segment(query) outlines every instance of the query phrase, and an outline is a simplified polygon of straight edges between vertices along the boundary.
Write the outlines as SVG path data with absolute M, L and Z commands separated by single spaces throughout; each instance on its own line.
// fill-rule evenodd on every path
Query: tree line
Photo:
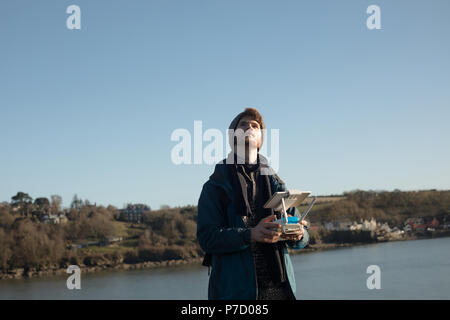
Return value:
M 107 208 L 94 206 L 86 203 L 76 208 L 72 207 L 67 212 L 68 223 L 62 224 L 52 224 L 40 223 L 41 215 L 53 212 L 55 214 L 60 213 L 60 197 L 52 197 L 52 202 L 38 201 L 38 197 L 33 203 L 27 194 L 19 192 L 12 200 L 10 204 L 4 202 L 0 206 L 0 269 L 7 270 L 17 268 L 41 268 L 52 265 L 64 265 L 76 260 L 77 255 L 68 244 L 81 240 L 106 238 L 115 234 L 114 219 L 117 210 L 111 206 Z
M 143 222 L 137 230 L 138 234 L 129 236 L 136 239 L 135 244 L 127 247 L 120 247 L 114 251 L 99 253 L 94 250 L 74 250 L 73 244 L 94 240 L 102 240 L 117 235 L 117 225 L 121 219 L 120 210 L 113 206 L 106 207 L 94 205 L 87 200 L 83 201 L 75 195 L 70 206 L 64 213 L 67 218 L 67 223 L 61 224 L 41 223 L 43 215 L 62 213 L 61 198 L 53 195 L 50 201 L 39 198 L 34 200 L 27 194 L 23 192 L 18 192 L 9 203 L 4 202 L 0 204 L 0 270 L 7 270 L 20 268 L 41 270 L 50 267 L 66 267 L 71 264 L 84 265 L 90 266 L 105 263 L 134 263 L 148 261 L 161 261 L 179 259 L 194 258 L 201 255 L 201 251 L 196 241 L 196 207 L 190 206 L 179 208 L 170 208 L 164 205 L 161 210 L 147 210 L 143 215 Z
M 450 191 L 425 190 L 423 191 L 405 191 L 395 190 L 391 192 L 387 191 L 368 191 L 356 190 L 351 192 L 345 192 L 342 200 L 331 203 L 327 205 L 313 207 L 309 216 L 310 221 L 314 223 L 322 223 L 330 221 L 342 221 L 346 220 L 359 222 L 373 218 L 382 223 L 388 223 L 390 227 L 402 226 L 408 218 L 419 217 L 437 217 L 441 223 L 448 217 L 450 218 Z
M 64 268 L 71 264 L 86 265 L 145 262 L 184 259 L 199 257 L 203 254 L 196 239 L 197 206 L 189 206 L 171 208 L 165 206 L 159 210 L 148 210 L 143 213 L 142 223 L 132 226 L 128 223 L 127 229 L 130 233 L 128 245 L 120 245 L 112 250 L 101 252 L 93 250 L 74 250 L 72 244 L 88 240 L 98 240 L 117 235 L 117 227 L 121 218 L 119 210 L 113 206 L 98 206 L 86 200 L 81 200 L 75 195 L 69 208 L 64 210 L 68 220 L 65 224 L 52 224 L 42 223 L 40 219 L 44 214 L 56 214 L 62 212 L 61 197 L 53 196 L 47 201 L 42 198 L 32 199 L 27 193 L 19 192 L 8 202 L 0 203 L 0 270 L 8 270 L 18 268 L 34 268 L 38 270 L 51 266 Z M 391 227 L 400 226 L 409 218 L 429 216 L 438 218 L 440 222 L 450 218 L 450 191 L 416 191 L 404 192 L 397 190 L 392 192 L 382 191 L 356 191 L 345 193 L 341 200 L 314 206 L 308 217 L 311 223 L 320 223 L 345 220 L 358 221 L 374 218 L 380 222 L 387 222 Z M 369 241 L 368 235 L 364 233 L 345 235 L 338 239 L 323 230 L 314 234 L 313 242 L 320 239 L 326 242 L 341 241 L 349 241 L 348 237 L 357 237 L 362 241 Z

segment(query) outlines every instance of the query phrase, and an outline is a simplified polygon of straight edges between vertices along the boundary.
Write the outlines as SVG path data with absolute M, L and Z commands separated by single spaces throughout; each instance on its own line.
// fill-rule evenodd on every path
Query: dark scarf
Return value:
M 251 210 L 247 195 L 247 182 L 243 174 L 245 164 L 237 164 L 236 154 L 234 154 L 234 160 L 233 164 L 227 164 L 227 168 L 231 179 L 233 189 L 235 209 L 235 212 L 244 216 L 248 216 L 251 214 Z M 284 260 L 284 245 L 280 242 L 275 243 L 257 243 L 260 245 L 269 264 L 272 278 L 275 282 L 284 282 L 287 280 L 286 271 Z M 274 213 L 273 209 L 267 209 L 262 207 L 272 195 L 271 185 L 269 175 L 264 175 L 260 174 L 259 179 L 257 179 L 259 192 L 256 196 L 257 209 L 255 213 L 258 221 L 265 217 L 275 214 L 277 215 L 277 219 L 281 217 L 280 213 Z M 260 155 L 258 154 L 257 159 L 256 170 L 261 170 L 261 167 L 267 166 L 266 163 L 260 163 Z

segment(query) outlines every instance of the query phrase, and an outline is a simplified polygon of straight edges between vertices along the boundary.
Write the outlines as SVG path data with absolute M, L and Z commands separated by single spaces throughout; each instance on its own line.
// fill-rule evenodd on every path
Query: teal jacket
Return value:
M 208 289 L 208 299 L 219 299 L 236 300 L 240 299 L 255 300 L 257 296 L 257 288 L 254 261 L 250 245 L 250 229 L 246 227 L 241 215 L 235 212 L 231 181 L 229 180 L 225 164 L 216 164 L 214 173 L 203 186 L 198 204 L 197 238 L 203 251 L 211 255 L 211 271 Z M 309 243 L 309 234 L 306 227 L 304 235 L 300 241 L 285 241 L 284 252 L 284 257 L 287 274 L 292 294 L 296 295 L 296 286 L 293 266 L 287 250 L 287 246 L 293 249 L 302 249 Z M 285 184 L 274 174 L 269 176 L 273 192 L 286 190 Z M 227 197 L 226 208 L 221 206 L 223 202 L 221 194 L 224 190 Z M 298 211 L 295 207 L 295 215 L 300 216 Z

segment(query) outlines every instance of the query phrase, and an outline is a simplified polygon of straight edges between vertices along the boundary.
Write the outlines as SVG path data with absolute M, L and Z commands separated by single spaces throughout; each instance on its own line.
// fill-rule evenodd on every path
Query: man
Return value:
M 280 213 L 262 207 L 274 192 L 287 190 L 284 183 L 268 166 L 266 158 L 258 153 L 263 141 L 262 130 L 266 128 L 263 119 L 255 108 L 247 108 L 230 123 L 231 135 L 230 143 L 232 150 L 226 159 L 216 165 L 215 170 L 203 187 L 198 204 L 197 238 L 201 247 L 206 253 L 204 264 L 212 268 L 209 281 L 208 299 L 257 299 L 261 300 L 278 299 L 295 299 L 296 286 L 292 264 L 286 246 L 299 250 L 308 244 L 309 238 L 305 221 L 301 222 L 306 228 L 293 235 L 282 237 L 280 226 L 272 221 L 281 217 Z M 298 216 L 298 210 L 294 209 L 289 212 Z

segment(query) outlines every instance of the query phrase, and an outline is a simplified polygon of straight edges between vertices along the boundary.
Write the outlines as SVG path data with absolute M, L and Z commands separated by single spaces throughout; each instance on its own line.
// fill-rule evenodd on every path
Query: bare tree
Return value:
M 62 197 L 58 195 L 51 195 L 51 204 L 50 209 L 51 213 L 55 214 L 59 213 L 62 209 Z

